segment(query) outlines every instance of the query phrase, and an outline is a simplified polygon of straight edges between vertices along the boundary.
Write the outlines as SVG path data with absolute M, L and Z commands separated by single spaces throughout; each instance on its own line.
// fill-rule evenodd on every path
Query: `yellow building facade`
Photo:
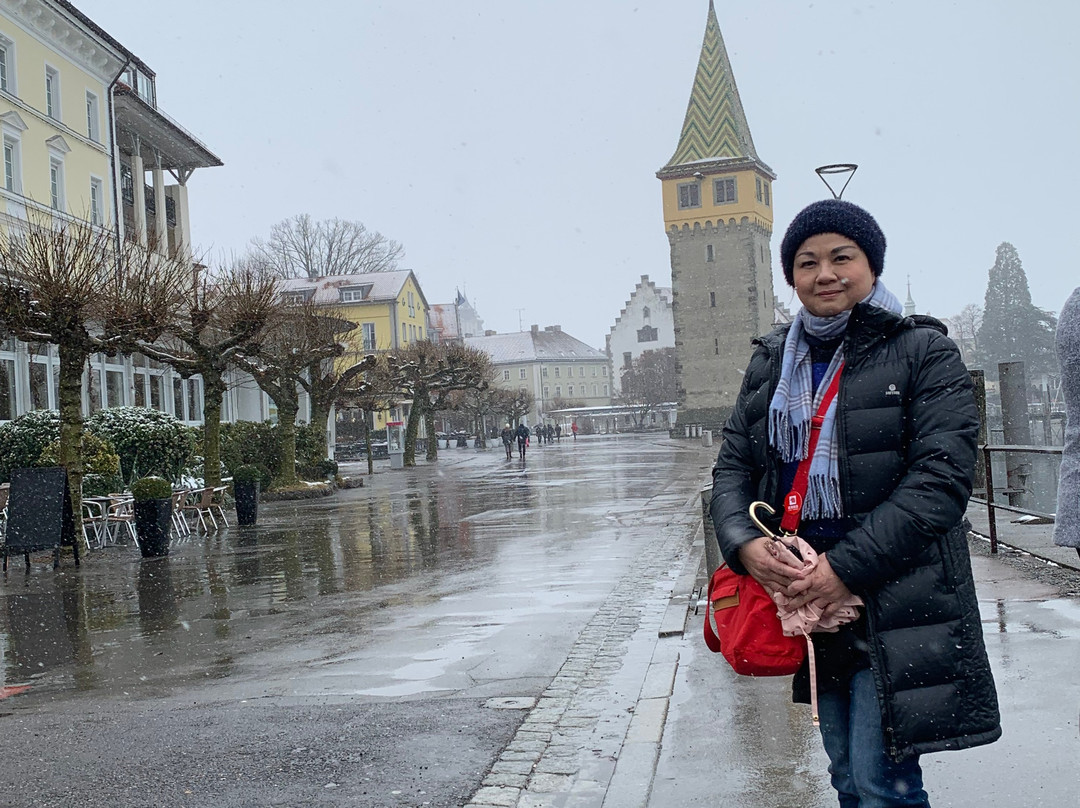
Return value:
M 5 203 L 0 215 L 9 223 L 35 211 L 66 214 L 108 226 L 114 219 L 110 203 L 115 195 L 110 155 L 111 129 L 106 119 L 108 86 L 118 77 L 126 61 L 121 51 L 112 49 L 77 19 L 52 10 L 47 4 L 0 3 L 0 126 L 3 132 L 4 177 L 1 190 Z M 40 5 L 39 16 L 27 7 Z
M 392 350 L 429 338 L 427 316 L 429 305 L 413 272 L 409 270 L 332 276 L 313 279 L 297 278 L 282 281 L 282 293 L 286 302 L 297 304 L 310 301 L 333 312 L 334 316 L 356 323 L 356 327 L 341 338 L 346 346 L 345 354 L 338 361 L 342 368 L 352 365 L 365 355 Z M 382 429 L 388 420 L 400 420 L 405 415 L 407 404 L 403 402 L 388 411 L 376 414 L 374 428 Z
M 191 244 L 187 182 L 196 168 L 222 165 L 221 159 L 157 107 L 155 72 L 67 0 L 0 0 L 0 127 L 2 170 L 0 181 L 0 228 L 21 227 L 27 220 L 80 219 L 163 250 L 171 247 L 186 250 Z M 84 375 L 83 415 L 105 408 L 128 405 L 154 407 L 195 425 L 202 421 L 202 389 L 199 377 L 185 379 L 173 370 L 143 358 L 94 355 Z M 54 345 L 28 345 L 0 333 L 0 422 L 32 410 L 57 408 L 58 356 Z M 226 401 L 226 418 L 241 412 L 231 396 Z

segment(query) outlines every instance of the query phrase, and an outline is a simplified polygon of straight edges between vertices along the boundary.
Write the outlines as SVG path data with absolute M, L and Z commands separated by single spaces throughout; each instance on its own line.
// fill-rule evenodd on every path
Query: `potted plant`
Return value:
M 172 505 L 172 486 L 168 481 L 160 477 L 150 476 L 135 481 L 131 487 L 134 503 L 134 520 L 136 532 L 143 557 L 168 556 L 171 527 Z
M 257 466 L 250 464 L 245 464 L 237 467 L 233 472 L 233 484 L 238 526 L 250 526 L 256 524 L 262 473 Z

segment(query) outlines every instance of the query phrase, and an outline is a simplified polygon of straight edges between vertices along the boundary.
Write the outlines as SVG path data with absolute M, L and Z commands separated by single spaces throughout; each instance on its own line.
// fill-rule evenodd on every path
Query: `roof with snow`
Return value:
M 542 331 L 535 326 L 530 331 L 465 338 L 465 345 L 484 351 L 491 357 L 494 364 L 499 364 L 553 361 L 607 361 L 606 355 L 566 333 L 559 325 L 545 327 Z
M 330 305 L 341 304 L 341 290 L 366 289 L 361 302 L 374 302 L 392 300 L 397 298 L 408 279 L 412 278 L 424 307 L 429 308 L 419 283 L 411 269 L 392 271 L 325 276 L 317 278 L 292 278 L 283 280 L 279 286 L 284 294 L 302 292 L 310 296 L 313 292 L 315 304 Z

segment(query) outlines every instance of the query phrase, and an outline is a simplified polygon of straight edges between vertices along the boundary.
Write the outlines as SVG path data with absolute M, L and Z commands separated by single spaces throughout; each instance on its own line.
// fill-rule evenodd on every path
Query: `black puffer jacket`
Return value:
M 975 462 L 978 421 L 970 379 L 955 346 L 933 318 L 907 318 L 860 303 L 852 312 L 844 342 L 845 362 L 838 396 L 837 431 L 840 450 L 839 471 L 845 514 L 858 522 L 842 539 L 814 549 L 825 552 L 834 571 L 864 601 L 871 666 L 881 704 L 886 747 L 894 758 L 990 743 L 1001 734 L 995 688 L 986 655 L 963 523 Z M 768 408 L 779 377 L 786 326 L 758 340 L 714 468 L 711 512 L 723 556 L 735 572 L 746 573 L 738 558 L 739 547 L 759 535 L 746 510 L 754 499 L 769 502 L 779 513 L 783 492 L 779 491 L 780 461 L 768 441 Z

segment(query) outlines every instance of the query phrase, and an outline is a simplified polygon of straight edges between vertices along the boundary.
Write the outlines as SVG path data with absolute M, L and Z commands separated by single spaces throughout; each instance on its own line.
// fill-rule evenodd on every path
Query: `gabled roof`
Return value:
M 705 161 L 727 159 L 759 161 L 736 85 L 713 5 L 710 0 L 704 40 L 684 122 L 677 149 L 665 168 Z
M 640 281 L 635 287 L 630 298 L 622 309 L 614 324 L 610 329 L 608 339 L 610 339 L 610 334 L 614 333 L 629 309 L 632 305 L 635 298 L 646 288 L 651 290 L 661 302 L 665 306 L 670 307 L 672 302 L 672 291 L 670 287 L 663 287 L 657 286 L 654 282 L 649 279 L 648 275 L 642 275 Z
M 491 335 L 482 337 L 469 337 L 464 340 L 466 345 L 486 352 L 495 364 L 597 360 L 607 361 L 606 355 L 564 332 L 557 326 L 549 326 L 542 330 Z
M 315 304 L 331 305 L 340 304 L 340 290 L 370 285 L 372 286 L 363 302 L 375 302 L 396 300 L 407 280 L 411 277 L 425 309 L 430 307 L 412 270 L 398 270 L 394 271 L 323 276 L 315 279 L 303 278 L 294 278 L 283 280 L 280 285 L 282 293 L 314 291 Z

